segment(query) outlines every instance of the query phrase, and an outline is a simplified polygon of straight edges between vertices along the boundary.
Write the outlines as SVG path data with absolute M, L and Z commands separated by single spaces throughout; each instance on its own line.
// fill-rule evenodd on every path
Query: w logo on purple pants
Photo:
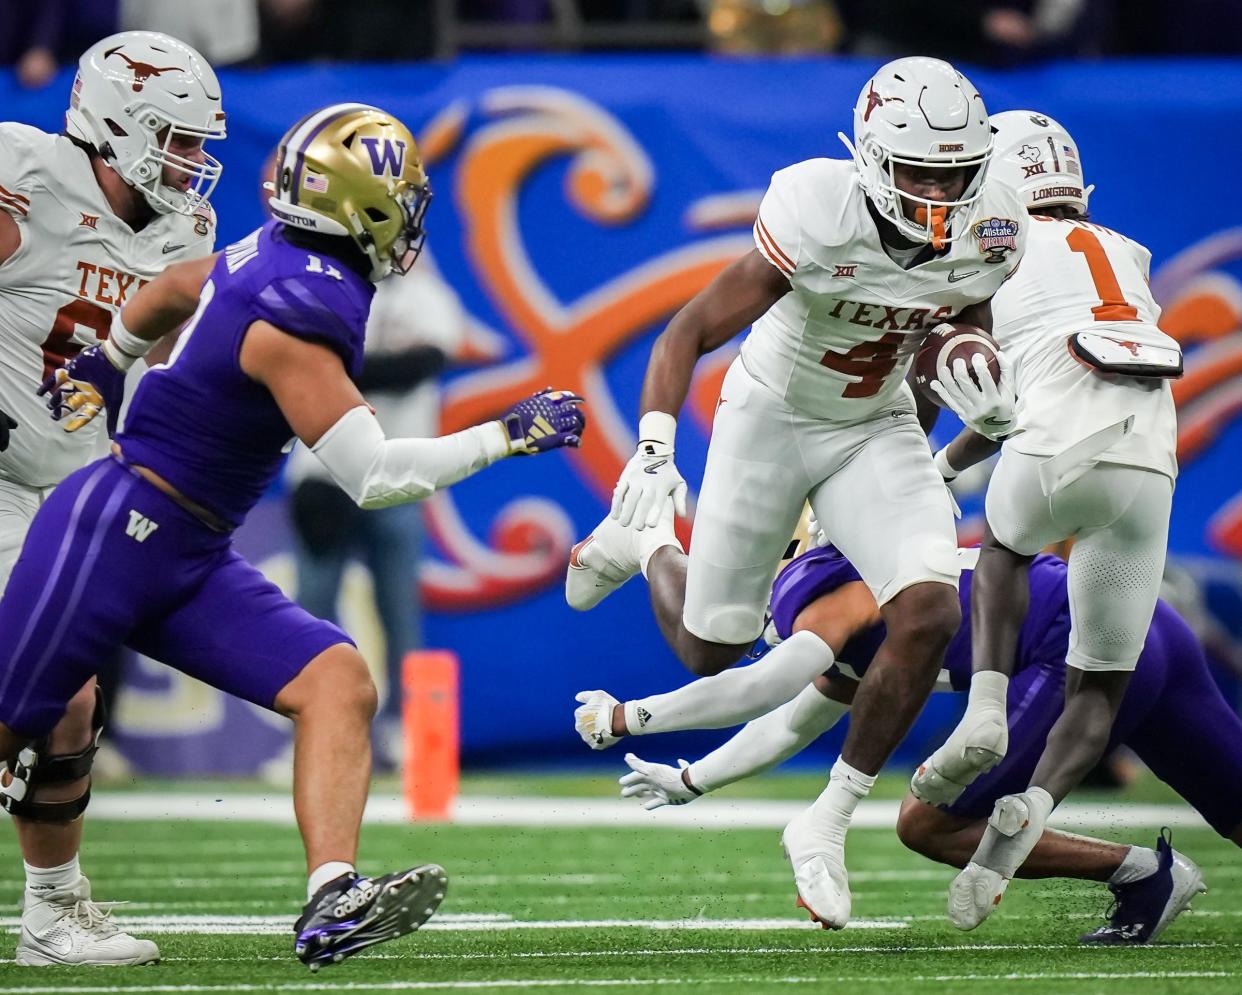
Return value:
M 390 175 L 398 176 L 402 173 L 406 146 L 404 141 L 386 138 L 362 137 L 360 141 L 366 149 L 371 161 L 373 172 L 376 176 Z

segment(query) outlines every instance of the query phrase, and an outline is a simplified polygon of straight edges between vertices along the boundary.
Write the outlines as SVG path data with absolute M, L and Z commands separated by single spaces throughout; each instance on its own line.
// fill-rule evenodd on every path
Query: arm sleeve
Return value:
M 695 681 L 675 691 L 627 702 L 624 706 L 626 725 L 631 736 L 694 729 L 718 728 L 736 725 L 762 715 L 791 700 L 804 688 L 833 665 L 834 655 L 830 647 L 812 632 L 802 631 L 785 640 L 752 665 L 727 670 L 714 676 Z
M 773 175 L 771 183 L 761 203 L 753 230 L 756 247 L 765 258 L 791 280 L 797 270 L 802 238 L 801 226 L 792 184 L 786 175 L 787 171 L 782 170 Z
M 813 684 L 808 684 L 794 699 L 748 723 L 744 728 L 714 751 L 689 766 L 689 781 L 703 792 L 709 792 L 771 768 L 799 752 L 832 727 L 849 711 L 849 706 L 824 696 Z
M 364 406 L 357 406 L 346 413 L 311 449 L 337 484 L 362 508 L 380 508 L 422 500 L 438 490 L 474 474 L 509 453 L 508 437 L 498 423 L 488 422 L 444 437 L 419 439 L 387 439 L 374 415 Z

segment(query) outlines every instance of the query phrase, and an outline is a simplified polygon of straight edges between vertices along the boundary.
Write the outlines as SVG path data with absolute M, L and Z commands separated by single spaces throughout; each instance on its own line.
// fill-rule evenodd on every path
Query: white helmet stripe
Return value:
M 305 153 L 311 141 L 329 124 L 344 114 L 359 110 L 373 109 L 368 105 L 357 103 L 341 103 L 324 108 L 305 119 L 290 140 L 285 150 L 285 157 L 280 169 L 291 168 L 292 178 L 289 194 L 290 203 L 297 204 Z

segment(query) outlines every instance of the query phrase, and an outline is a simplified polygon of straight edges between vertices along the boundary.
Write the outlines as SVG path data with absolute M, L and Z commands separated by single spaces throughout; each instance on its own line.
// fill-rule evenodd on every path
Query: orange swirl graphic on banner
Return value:
M 669 317 L 751 244 L 748 234 L 718 236 L 672 250 L 615 277 L 568 304 L 557 300 L 538 273 L 518 221 L 518 199 L 531 174 L 554 159 L 568 158 L 565 197 L 581 213 L 601 226 L 626 225 L 646 208 L 654 178 L 650 161 L 628 132 L 602 109 L 574 94 L 549 88 L 523 87 L 491 91 L 483 97 L 483 110 L 502 118 L 482 127 L 467 140 L 453 179 L 455 205 L 462 218 L 466 252 L 478 283 L 523 349 L 516 359 L 461 377 L 448 389 L 442 416 L 442 431 L 451 432 L 493 417 L 527 394 L 552 384 L 587 396 L 590 426 L 581 449 L 567 455 L 592 492 L 605 501 L 637 440 L 612 399 L 603 370 L 617 350 Z M 451 495 L 438 495 L 429 508 L 429 528 L 453 562 L 427 568 L 427 595 L 434 608 L 472 608 L 514 600 L 561 579 L 573 534 L 567 514 L 551 500 L 527 497 L 510 501 L 499 509 L 486 547 L 473 538 L 453 508 Z M 445 133 L 461 135 L 461 115 L 437 119 L 436 140 L 427 143 L 439 156 L 448 153 Z

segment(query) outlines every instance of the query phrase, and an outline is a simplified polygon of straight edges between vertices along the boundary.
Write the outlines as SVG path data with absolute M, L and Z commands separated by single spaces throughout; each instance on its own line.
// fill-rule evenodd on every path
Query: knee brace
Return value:
M 20 750 L 15 762 L 9 764 L 7 783 L 0 783 L 0 805 L 12 815 L 31 821 L 62 824 L 71 822 L 82 815 L 89 803 L 91 792 L 89 778 L 106 715 L 101 692 L 96 685 L 96 698 L 91 724 L 92 731 L 89 744 L 77 754 L 52 754 L 49 749 L 50 737 L 45 737 Z M 83 778 L 89 779 L 85 790 L 78 798 L 60 802 L 39 802 L 35 797 L 39 788 L 48 785 L 69 783 Z

